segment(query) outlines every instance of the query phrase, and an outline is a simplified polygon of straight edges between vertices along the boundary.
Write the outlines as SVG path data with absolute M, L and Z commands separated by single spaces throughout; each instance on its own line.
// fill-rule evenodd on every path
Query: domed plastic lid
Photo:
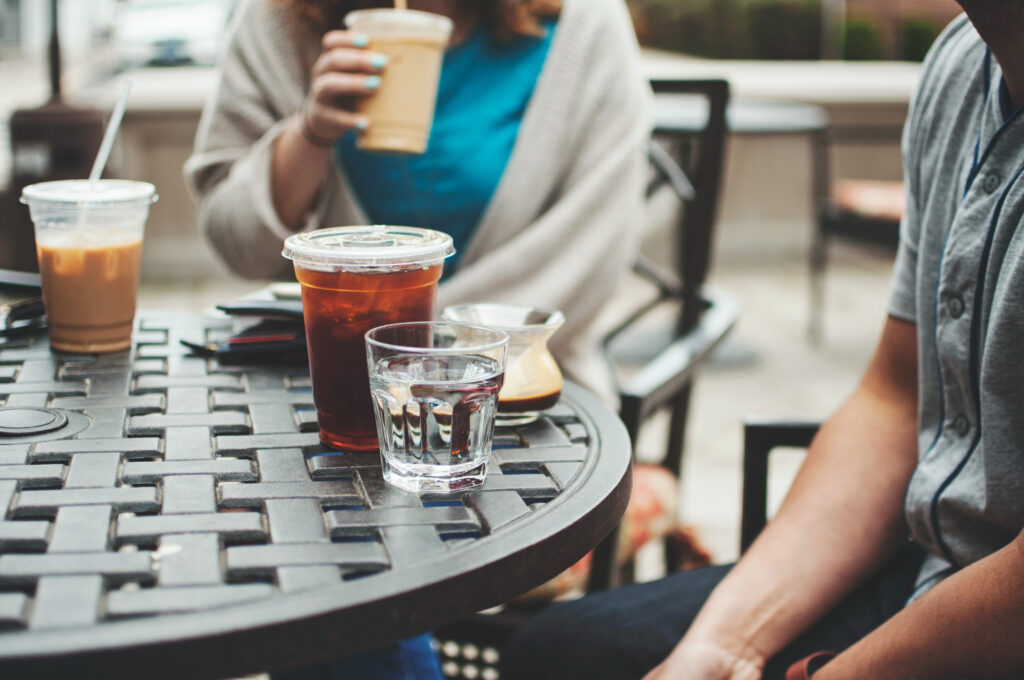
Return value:
M 21 203 L 38 205 L 47 204 L 53 207 L 65 208 L 78 207 L 105 207 L 137 203 L 148 204 L 156 200 L 155 186 L 151 183 L 127 180 L 113 179 L 98 180 L 95 184 L 83 179 L 81 180 L 62 180 L 37 183 L 24 187 L 21 198 Z
M 350 11 L 345 17 L 346 27 L 354 31 L 365 33 L 371 37 L 381 36 L 426 39 L 447 43 L 453 28 L 453 23 L 449 18 L 442 15 L 422 11 L 388 8 Z
M 452 239 L 449 235 L 437 231 L 413 227 L 376 225 L 336 227 L 293 235 L 286 239 L 282 255 L 304 269 L 327 271 L 399 270 L 424 267 L 438 264 L 455 252 Z

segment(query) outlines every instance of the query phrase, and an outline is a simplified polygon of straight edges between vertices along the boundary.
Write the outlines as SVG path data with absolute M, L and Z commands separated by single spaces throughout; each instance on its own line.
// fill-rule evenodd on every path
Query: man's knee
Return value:
M 502 656 L 502 677 L 509 680 L 584 677 L 589 679 L 641 677 L 663 659 L 679 640 L 714 586 L 726 573 L 728 567 L 713 567 L 680 574 L 654 582 L 634 585 L 551 606 L 526 624 L 504 650 Z

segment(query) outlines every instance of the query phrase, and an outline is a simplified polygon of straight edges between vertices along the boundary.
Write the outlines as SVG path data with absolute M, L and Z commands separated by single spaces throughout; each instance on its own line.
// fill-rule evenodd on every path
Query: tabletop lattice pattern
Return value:
M 52 355 L 45 341 L 0 347 L 0 406 L 59 408 L 69 413 L 70 423 L 58 436 L 0 437 L 0 630 L 7 634 L 102 624 L 109 621 L 207 609 L 274 598 L 305 589 L 363 578 L 423 560 L 425 555 L 451 553 L 467 543 L 495 534 L 559 495 L 585 466 L 589 432 L 566 400 L 547 417 L 517 430 L 499 431 L 490 475 L 482 489 L 455 497 L 411 495 L 384 486 L 376 454 L 335 454 L 319 445 L 306 367 L 281 368 L 222 366 L 215 361 L 188 356 L 178 340 L 217 340 L 231 331 L 227 320 L 186 317 L 141 321 L 132 352 L 97 358 Z

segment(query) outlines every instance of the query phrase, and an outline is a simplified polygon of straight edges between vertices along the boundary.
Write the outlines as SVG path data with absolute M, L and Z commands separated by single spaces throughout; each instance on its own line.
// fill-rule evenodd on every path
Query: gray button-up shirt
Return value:
M 906 493 L 905 510 L 912 535 L 930 554 L 921 571 L 915 597 L 952 572 L 1005 546 L 1024 528 L 1024 228 L 1020 228 L 1024 210 L 1024 114 L 1011 110 L 999 66 L 963 15 L 943 33 L 926 62 L 904 135 L 908 205 L 903 224 L 889 308 L 891 315 L 918 324 L 920 392 L 919 462 Z

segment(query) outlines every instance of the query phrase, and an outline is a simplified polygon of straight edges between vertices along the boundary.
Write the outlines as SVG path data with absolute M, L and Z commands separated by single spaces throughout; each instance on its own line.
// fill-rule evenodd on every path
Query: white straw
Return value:
M 131 87 L 131 81 L 125 81 L 121 95 L 114 108 L 104 134 L 99 151 L 92 167 L 89 177 L 90 187 L 94 189 L 104 169 L 110 153 L 126 107 L 127 100 Z

